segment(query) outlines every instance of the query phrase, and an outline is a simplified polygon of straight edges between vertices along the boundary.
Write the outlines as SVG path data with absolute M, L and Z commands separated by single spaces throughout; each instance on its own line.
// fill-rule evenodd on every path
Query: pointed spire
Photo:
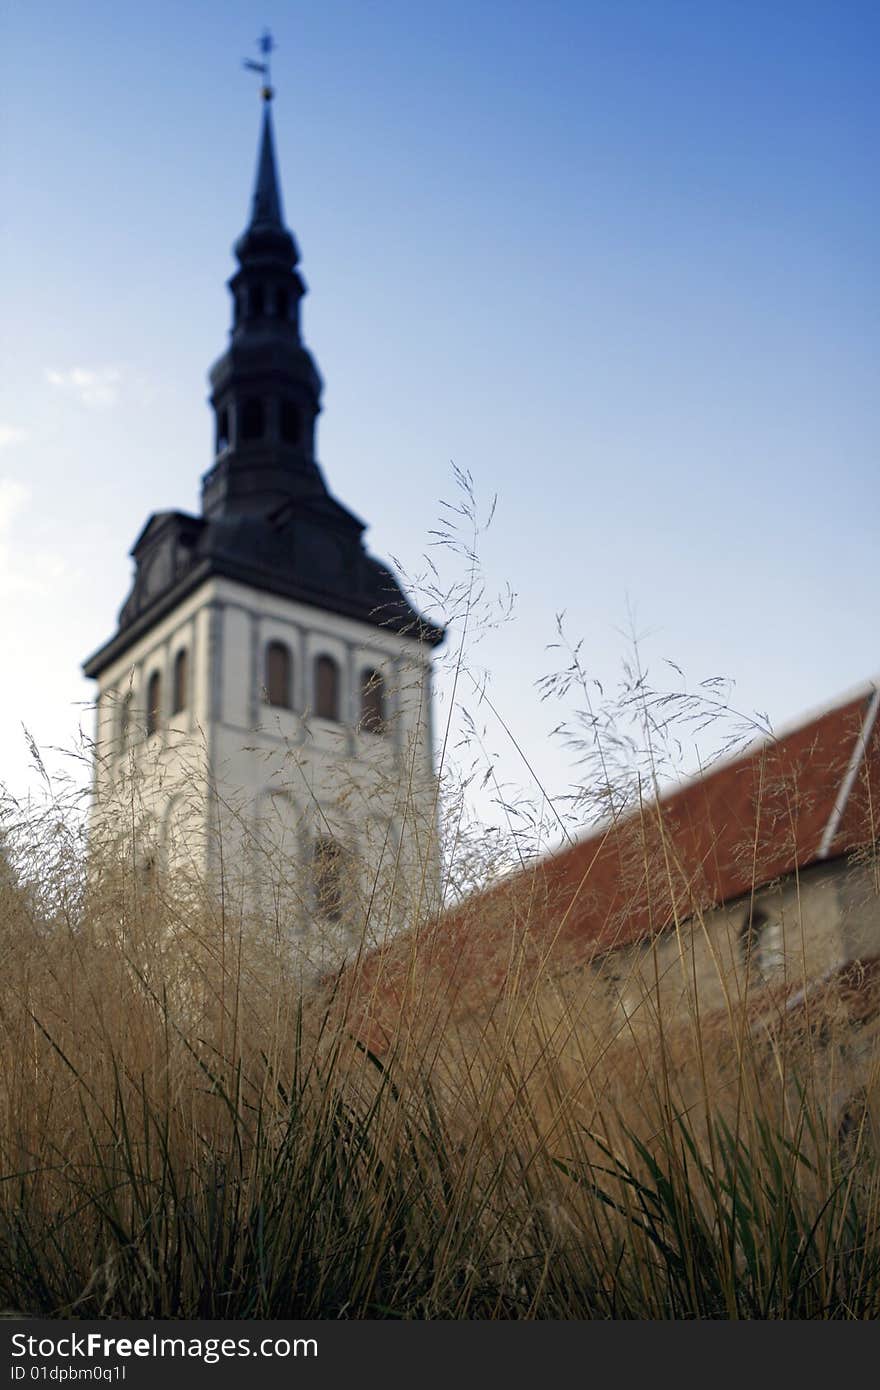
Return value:
M 280 190 L 276 164 L 271 116 L 271 98 L 266 94 L 270 90 L 265 88 L 262 131 L 256 178 L 253 197 L 250 228 L 272 228 L 283 231 L 284 225 Z
M 300 257 L 294 237 L 284 224 L 280 186 L 277 169 L 273 128 L 271 115 L 272 87 L 266 86 L 262 89 L 263 117 L 250 221 L 235 246 L 235 253 L 242 264 L 254 257 L 280 259 L 287 266 L 294 266 Z

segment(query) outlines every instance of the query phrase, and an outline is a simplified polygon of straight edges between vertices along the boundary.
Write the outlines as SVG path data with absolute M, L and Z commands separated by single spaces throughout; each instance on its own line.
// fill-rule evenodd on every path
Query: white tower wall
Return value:
M 329 958 L 365 936 L 372 945 L 431 907 L 438 881 L 437 796 L 431 733 L 431 670 L 429 649 L 418 640 L 217 577 L 206 582 L 102 672 L 99 687 L 94 826 L 96 837 L 109 835 L 135 854 L 142 868 L 190 874 L 244 912 L 273 918 L 278 932 Z M 338 843 L 343 859 L 344 903 L 327 918 L 316 890 L 315 847 L 318 840 Z M 292 656 L 291 709 L 267 703 L 265 665 L 267 645 L 282 642 Z M 316 716 L 315 661 L 329 655 L 339 668 L 339 721 Z M 361 691 L 365 672 L 382 673 L 386 719 L 381 733 L 365 729 L 361 716 Z M 175 659 L 185 649 L 188 673 L 185 709 L 172 714 Z M 162 682 L 156 732 L 146 735 L 147 691 L 154 671 Z

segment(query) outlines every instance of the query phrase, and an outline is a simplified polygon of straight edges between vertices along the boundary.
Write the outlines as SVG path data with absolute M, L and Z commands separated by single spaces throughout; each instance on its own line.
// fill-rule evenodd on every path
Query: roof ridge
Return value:
M 691 772 L 682 774 L 665 786 L 657 787 L 653 796 L 640 799 L 638 807 L 627 807 L 600 818 L 587 827 L 571 841 L 560 844 L 549 851 L 545 858 L 561 857 L 574 848 L 617 829 L 621 824 L 644 813 L 649 807 L 663 807 L 690 789 L 704 784 L 723 772 L 740 764 L 745 765 L 763 750 L 770 749 L 832 714 L 861 699 L 873 702 L 880 694 L 880 674 L 860 683 L 840 695 L 765 733 L 759 731 L 752 739 L 718 756 Z M 862 735 L 866 743 L 872 729 L 863 725 Z M 851 790 L 851 781 L 846 794 Z
M 774 739 L 778 740 L 796 732 L 819 719 L 861 699 L 870 699 L 880 687 L 880 672 L 874 675 L 855 683 L 844 691 L 824 702 L 811 707 L 799 715 L 784 721 L 773 735 Z
M 860 729 L 856 737 L 846 772 L 838 790 L 832 810 L 820 841 L 817 857 L 824 860 L 828 857 L 835 838 L 860 767 L 866 753 L 867 747 L 880 706 L 880 686 L 876 686 L 870 700 Z
M 872 701 L 880 689 L 880 675 L 864 681 L 838 696 L 774 727 L 767 733 L 760 732 L 751 740 L 713 759 L 704 766 L 684 775 L 671 786 L 662 790 L 656 801 L 662 802 L 692 786 L 704 783 L 717 774 L 740 763 L 749 761 L 762 751 L 777 746 L 827 717 L 860 701 Z

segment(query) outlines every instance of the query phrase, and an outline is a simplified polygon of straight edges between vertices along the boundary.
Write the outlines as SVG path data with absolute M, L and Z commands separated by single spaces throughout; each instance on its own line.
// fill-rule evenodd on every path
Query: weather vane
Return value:
M 270 101 L 274 95 L 270 80 L 270 56 L 276 45 L 268 28 L 257 41 L 257 45 L 263 60 L 259 61 L 247 59 L 243 60 L 243 66 L 247 69 L 261 74 L 263 81 L 261 95 L 265 101 Z

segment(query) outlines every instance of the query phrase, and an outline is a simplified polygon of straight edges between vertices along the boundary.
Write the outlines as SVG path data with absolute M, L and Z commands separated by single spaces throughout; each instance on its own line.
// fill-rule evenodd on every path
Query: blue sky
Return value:
M 0 60 L 4 292 L 0 426 L 0 595 L 9 663 L 0 698 L 0 778 L 19 791 L 30 783 L 22 720 L 42 745 L 69 746 L 91 693 L 78 664 L 110 635 L 130 579 L 129 547 L 152 509 L 197 507 L 199 478 L 211 461 L 206 371 L 226 342 L 231 243 L 246 222 L 260 117 L 255 81 L 239 67 L 265 23 L 275 32 L 276 131 L 286 214 L 303 251 L 305 335 L 326 380 L 318 452 L 332 490 L 370 524 L 369 545 L 417 573 L 457 466 L 470 471 L 483 506 L 499 502 L 480 549 L 488 591 L 515 590 L 515 617 L 473 649 L 472 663 L 488 673 L 492 697 L 551 793 L 579 778 L 551 731 L 566 709 L 539 701 L 534 683 L 554 664 L 555 615 L 560 609 L 592 675 L 611 686 L 627 652 L 628 611 L 635 609 L 645 664 L 660 677 L 667 656 L 695 681 L 719 674 L 734 680 L 737 705 L 783 723 L 880 671 L 876 632 L 878 243 L 876 58 L 880 9 L 857 0 L 618 0 L 280 4 L 47 4 L 8 4 Z M 486 745 L 504 782 L 526 776 L 502 729 L 486 717 Z

